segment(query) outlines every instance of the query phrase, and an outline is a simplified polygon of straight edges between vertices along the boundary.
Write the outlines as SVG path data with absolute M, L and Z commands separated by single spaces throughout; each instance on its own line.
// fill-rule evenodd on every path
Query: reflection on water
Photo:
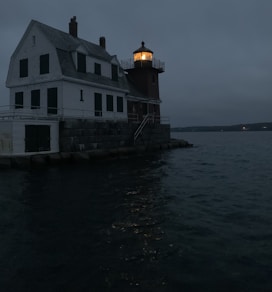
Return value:
M 1 217 L 9 216 L 4 222 L 10 221 L 11 229 L 1 223 L 1 234 L 5 239 L 2 250 L 6 249 L 9 255 L 1 253 L 3 275 L 1 281 L 6 288 L 11 287 L 11 291 L 33 291 L 37 289 L 41 291 L 53 291 L 51 287 L 65 287 L 69 278 L 69 287 L 74 289 L 92 287 L 96 289 L 121 289 L 143 285 L 153 287 L 166 285 L 165 276 L 159 272 L 158 264 L 162 253 L 164 234 L 161 224 L 165 219 L 165 205 L 168 199 L 161 191 L 161 180 L 165 163 L 159 155 L 120 161 L 104 162 L 92 166 L 88 165 L 75 167 L 71 166 L 25 172 L 11 171 L 3 174 L 1 188 L 1 200 L 10 200 L 14 197 L 9 207 L 5 202 L 6 215 L 2 212 Z M 147 276 L 147 272 L 156 277 L 152 281 Z M 164 246 L 163 253 L 167 252 Z

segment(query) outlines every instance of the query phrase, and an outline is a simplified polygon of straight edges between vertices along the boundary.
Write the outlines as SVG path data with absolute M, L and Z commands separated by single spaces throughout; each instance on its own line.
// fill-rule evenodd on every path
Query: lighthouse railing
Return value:
M 153 58 L 152 61 L 152 67 L 162 72 L 166 71 L 165 70 L 165 63 L 159 60 L 160 59 Z M 125 70 L 131 69 L 135 68 L 134 60 L 131 58 L 126 60 L 121 60 L 120 63 L 121 63 L 121 67 Z M 143 60 L 142 62 L 144 62 Z

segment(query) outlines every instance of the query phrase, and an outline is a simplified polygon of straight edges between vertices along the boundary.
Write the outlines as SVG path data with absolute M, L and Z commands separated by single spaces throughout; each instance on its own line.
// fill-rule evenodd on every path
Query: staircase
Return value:
M 147 123 L 147 122 L 151 120 L 152 115 L 148 114 L 147 114 L 142 121 L 137 129 L 134 134 L 134 144 L 136 144 L 136 141 L 139 136 L 142 132 Z

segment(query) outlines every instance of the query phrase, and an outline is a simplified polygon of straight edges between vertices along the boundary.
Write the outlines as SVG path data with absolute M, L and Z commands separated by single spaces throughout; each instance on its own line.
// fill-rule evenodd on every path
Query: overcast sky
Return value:
M 141 46 L 141 41 L 154 52 L 154 57 L 165 62 L 166 70 L 160 76 L 160 94 L 162 101 L 161 109 L 162 115 L 170 117 L 171 126 L 216 125 L 226 125 L 240 123 L 272 121 L 272 0 L 140 0 L 136 1 L 124 0 L 50 0 L 46 1 L 34 0 L 3 0 L 0 12 L 0 33 L 1 39 L 0 62 L 0 104 L 7 104 L 9 92 L 5 85 L 10 57 L 19 42 L 29 23 L 33 19 L 67 32 L 71 16 L 77 16 L 79 37 L 98 44 L 99 36 L 105 36 L 107 49 L 110 54 L 116 54 L 119 60 L 131 58 L 134 50 Z

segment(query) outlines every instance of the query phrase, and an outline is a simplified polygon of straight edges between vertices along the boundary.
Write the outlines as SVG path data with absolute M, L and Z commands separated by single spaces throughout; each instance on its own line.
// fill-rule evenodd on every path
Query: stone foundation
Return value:
M 125 121 L 121 121 L 117 122 L 113 121 L 98 121 L 78 119 L 70 119 L 60 122 L 59 140 L 60 152 L 76 152 L 81 151 L 81 152 L 98 149 L 112 149 L 120 147 L 128 147 L 134 145 L 134 134 L 139 125 L 134 123 L 129 123 Z M 136 141 L 136 145 L 147 145 L 159 143 L 167 143 L 170 139 L 170 125 L 164 125 L 151 123 L 146 125 L 141 134 Z
M 174 148 L 183 148 L 192 147 L 192 144 L 190 144 L 186 141 L 182 140 L 171 140 L 166 143 L 158 144 L 141 145 L 129 147 L 122 147 L 110 149 L 100 149 L 83 152 L 66 152 L 47 154 L 41 154 L 25 156 L 0 156 L 0 169 L 6 169 L 10 168 L 23 169 L 29 168 L 53 166 L 62 164 L 73 163 L 90 163 L 94 161 L 100 161 L 98 160 L 126 157 L 134 155 L 141 155 L 148 154 L 148 152 L 161 151 Z

